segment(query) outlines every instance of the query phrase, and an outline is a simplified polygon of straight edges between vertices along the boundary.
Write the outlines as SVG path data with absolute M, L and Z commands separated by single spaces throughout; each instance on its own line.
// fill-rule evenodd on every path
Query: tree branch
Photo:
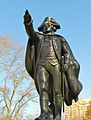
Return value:
M 17 110 L 15 115 L 14 120 L 16 119 L 17 115 L 22 107 L 28 102 L 32 99 L 31 98 L 29 99 L 20 105 Z

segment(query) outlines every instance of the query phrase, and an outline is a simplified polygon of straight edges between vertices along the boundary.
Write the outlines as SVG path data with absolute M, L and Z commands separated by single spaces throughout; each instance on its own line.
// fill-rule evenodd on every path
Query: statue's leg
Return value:
M 56 66 L 49 64 L 51 63 L 47 63 L 45 68 L 49 71 L 47 72 L 50 72 L 50 75 L 52 79 L 51 80 L 53 84 L 53 94 L 55 101 L 54 99 L 55 113 L 55 120 L 61 120 L 61 115 L 62 101 L 61 87 L 61 79 L 60 66 L 59 64 L 55 65 Z
M 38 82 L 39 89 L 40 101 L 41 114 L 38 119 L 37 117 L 37 120 L 52 120 L 53 116 L 52 113 L 49 108 L 49 102 L 48 89 L 49 80 L 48 82 L 49 79 L 49 76 L 47 71 L 45 70 L 43 66 L 39 65 L 37 69 L 36 78 Z
M 55 106 L 55 120 L 61 120 L 61 116 L 62 102 L 62 97 L 61 84 L 61 76 L 60 69 L 60 65 L 59 64 L 55 66 L 54 65 L 52 74 L 53 78 L 53 84 L 54 90 L 54 94 L 55 104 L 54 102 Z

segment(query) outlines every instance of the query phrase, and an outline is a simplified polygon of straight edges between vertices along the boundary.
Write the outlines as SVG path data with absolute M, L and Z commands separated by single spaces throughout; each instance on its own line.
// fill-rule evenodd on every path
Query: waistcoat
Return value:
M 39 59 L 39 63 L 43 65 L 45 65 L 47 61 L 48 62 L 49 62 L 53 65 L 54 65 L 58 64 L 58 60 L 57 60 L 55 52 L 53 46 L 53 39 L 52 41 L 51 37 L 48 37 L 46 36 L 43 42 L 43 44 L 40 57 Z

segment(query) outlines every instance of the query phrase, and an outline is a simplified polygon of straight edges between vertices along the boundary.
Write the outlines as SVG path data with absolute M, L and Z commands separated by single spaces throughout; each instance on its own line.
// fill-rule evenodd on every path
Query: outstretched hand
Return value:
M 32 20 L 31 15 L 30 15 L 28 10 L 26 9 L 24 16 L 24 22 L 27 23 L 31 22 Z

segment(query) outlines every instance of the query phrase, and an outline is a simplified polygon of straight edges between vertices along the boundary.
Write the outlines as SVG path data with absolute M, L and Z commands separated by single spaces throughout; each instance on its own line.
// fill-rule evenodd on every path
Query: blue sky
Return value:
M 60 23 L 61 27 L 61 30 L 57 30 L 59 31 L 57 33 L 65 37 L 66 39 L 69 43 L 77 60 L 78 60 L 81 66 L 80 74 L 79 78 L 83 85 L 83 89 L 80 95 L 80 98 L 91 98 L 91 92 L 90 94 L 91 88 L 91 69 L 90 71 L 91 65 L 91 61 L 90 63 L 91 57 L 91 0 L 44 0 L 46 1 L 40 0 L 0 0 L 0 36 L 4 36 L 9 35 L 17 39 L 24 45 L 26 45 L 28 36 L 26 34 L 23 23 L 23 16 L 26 9 L 28 9 L 30 12 L 32 16 L 32 18 L 34 22 L 34 27 L 37 32 L 37 27 L 41 24 L 45 17 L 49 16 L 55 18 L 58 23 Z

